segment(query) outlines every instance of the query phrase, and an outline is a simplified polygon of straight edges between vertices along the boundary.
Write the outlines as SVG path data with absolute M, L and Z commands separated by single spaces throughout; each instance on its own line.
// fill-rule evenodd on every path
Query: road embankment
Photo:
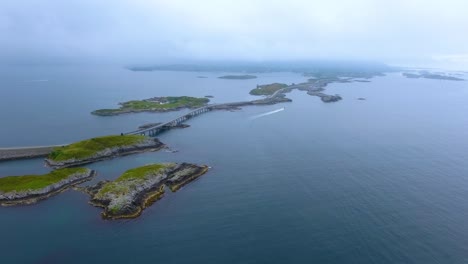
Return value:
M 22 147 L 0 148 L 0 161 L 5 161 L 23 159 L 28 159 L 32 158 L 45 157 L 49 155 L 52 151 L 54 148 L 62 146 L 63 145 L 53 145 L 51 146 L 44 146 Z

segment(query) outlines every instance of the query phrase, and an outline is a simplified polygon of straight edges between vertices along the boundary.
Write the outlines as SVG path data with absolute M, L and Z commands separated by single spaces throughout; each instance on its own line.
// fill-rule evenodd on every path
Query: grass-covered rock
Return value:
M 56 194 L 72 186 L 90 179 L 95 174 L 92 170 L 84 168 L 67 168 L 63 169 L 55 170 L 47 174 L 39 175 L 11 176 L 0 178 L 0 204 L 4 205 L 25 204 L 31 204 Z
M 161 164 L 151 164 L 129 170 L 124 173 L 114 181 L 104 181 L 85 189 L 86 192 L 91 195 L 91 199 L 90 203 L 96 206 L 105 208 L 101 216 L 108 219 L 134 218 L 140 215 L 144 209 L 163 196 L 164 192 L 164 186 L 168 185 L 174 192 L 182 186 L 204 174 L 208 170 L 208 166 L 201 166 L 184 163 L 180 164 L 172 163 L 163 163 Z
M 119 108 L 113 109 L 101 109 L 93 111 L 92 114 L 102 116 L 109 116 L 123 114 L 127 113 L 146 112 L 158 112 L 173 111 L 178 110 L 184 108 L 196 108 L 201 107 L 205 105 L 209 102 L 209 98 L 200 98 L 185 96 L 181 96 L 177 97 L 157 97 L 141 100 L 134 100 L 121 103 Z
M 277 91 L 284 88 L 288 87 L 288 85 L 287 84 L 279 83 L 271 83 L 273 84 L 260 85 L 256 86 L 258 87 L 250 91 L 250 94 L 253 95 L 271 95 L 275 93 Z
M 175 164 L 153 164 L 133 169 L 127 171 L 114 181 L 103 184 L 101 189 L 97 191 L 91 201 L 92 204 L 104 207 L 103 217 L 108 218 L 131 218 L 140 215 L 142 210 L 151 202 L 160 198 L 164 192 L 163 184 L 167 176 L 167 172 L 176 166 Z
M 93 138 L 81 141 L 65 146 L 55 148 L 46 159 L 46 164 L 52 167 L 57 168 L 74 166 L 89 163 L 96 161 L 110 158 L 121 155 L 126 155 L 138 152 L 147 151 L 153 151 L 158 150 L 164 146 L 158 139 L 148 137 L 139 135 L 112 135 L 108 136 L 105 136 Z

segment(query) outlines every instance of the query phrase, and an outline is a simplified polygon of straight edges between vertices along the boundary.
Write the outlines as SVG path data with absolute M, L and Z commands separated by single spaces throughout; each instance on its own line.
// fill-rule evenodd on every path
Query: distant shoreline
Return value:
M 254 75 L 227 75 L 218 77 L 219 79 L 223 79 L 240 80 L 255 79 L 258 77 Z

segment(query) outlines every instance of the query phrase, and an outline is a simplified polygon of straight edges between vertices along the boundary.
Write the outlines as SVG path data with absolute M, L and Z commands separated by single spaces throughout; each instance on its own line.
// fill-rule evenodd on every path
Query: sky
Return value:
M 277 61 L 282 60 L 374 60 L 396 65 L 420 66 L 433 65 L 468 70 L 468 1 L 463 0 L 231 0 L 15 0 L 0 0 L 0 62 L 28 62 L 80 60 L 99 62 L 110 61 L 129 64 L 155 63 L 169 63 L 174 61 L 195 60 Z

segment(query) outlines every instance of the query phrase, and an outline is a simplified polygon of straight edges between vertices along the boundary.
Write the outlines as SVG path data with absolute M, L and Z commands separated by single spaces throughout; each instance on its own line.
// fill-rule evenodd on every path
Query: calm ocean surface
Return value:
M 298 90 L 287 95 L 294 102 L 278 105 L 245 108 L 235 112 L 221 111 L 211 112 L 188 121 L 190 128 L 171 131 L 160 136 L 161 140 L 179 153 L 160 152 L 140 154 L 88 165 L 100 173 L 94 181 L 116 178 L 127 169 L 152 162 L 185 161 L 213 166 L 209 173 L 174 194 L 168 193 L 135 220 L 105 221 L 100 218 L 101 209 L 90 206 L 86 195 L 71 190 L 32 206 L 0 208 L 0 263 L 322 263 L 468 263 L 468 82 L 460 82 L 404 78 L 397 74 L 390 74 L 367 83 L 333 84 L 327 88 L 327 93 L 339 93 L 345 99 L 337 103 L 327 104 Z M 301 75 L 289 73 L 259 74 L 255 80 L 224 80 L 215 78 L 226 73 L 156 72 L 133 72 L 117 67 L 64 67 L 0 68 L 0 147 L 57 144 L 67 143 L 95 136 L 129 131 L 144 123 L 168 120 L 180 114 L 176 112 L 160 114 L 145 113 L 112 117 L 90 116 L 92 109 L 114 107 L 121 101 L 167 95 L 214 96 L 213 103 L 253 99 L 248 93 L 255 85 L 275 82 L 296 83 L 306 80 Z M 0 163 L 0 176 L 47 172 L 41 159 Z M 256 119 L 252 117 L 284 106 L 286 110 Z M 355 100 L 365 96 L 365 101 Z

